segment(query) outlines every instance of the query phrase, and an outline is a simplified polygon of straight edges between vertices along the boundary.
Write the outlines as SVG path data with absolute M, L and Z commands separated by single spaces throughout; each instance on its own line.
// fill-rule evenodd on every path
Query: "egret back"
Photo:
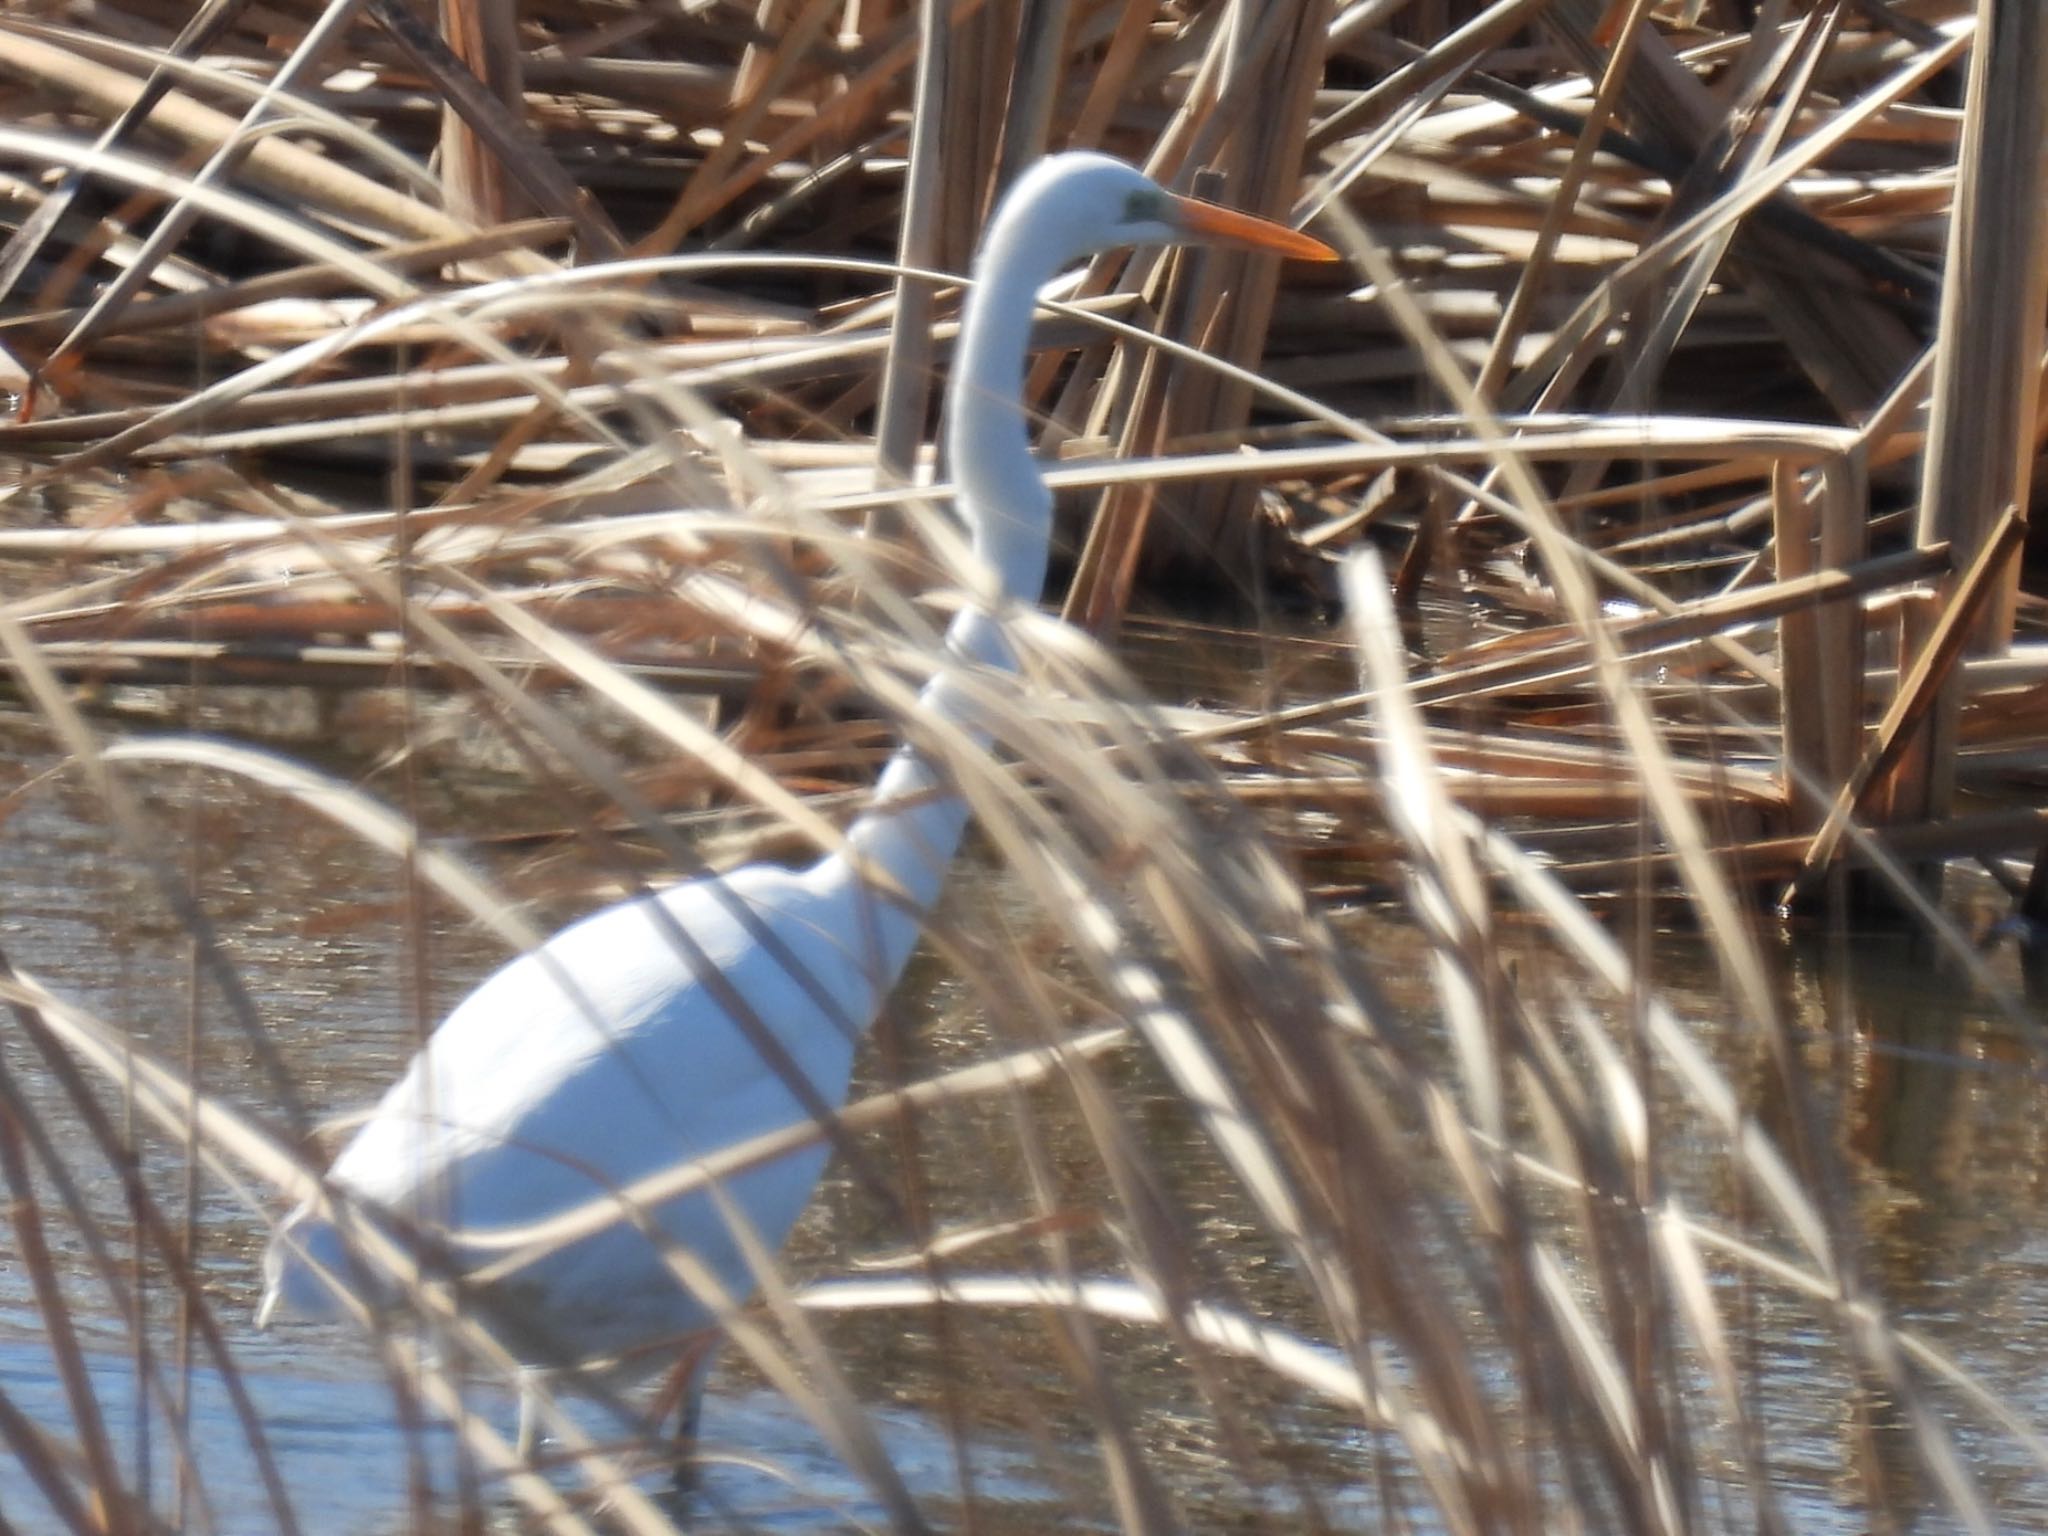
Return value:
M 881 951 L 891 925 L 877 898 L 829 861 L 802 872 L 755 866 L 598 911 L 491 975 L 450 1014 L 329 1170 L 332 1187 L 435 1234 L 457 1270 L 468 1271 L 506 1253 L 519 1229 L 573 1211 L 650 1175 L 812 1118 L 812 1109 L 843 1104 L 855 1046 L 901 963 Z M 749 1295 L 755 1280 L 713 1199 L 702 1191 L 673 1199 L 570 1244 L 506 1278 L 499 1298 L 555 1334 L 559 1353 L 579 1358 L 704 1325 L 707 1312 L 680 1287 L 651 1232 L 685 1244 L 732 1295 Z M 827 1149 L 825 1140 L 729 1179 L 723 1192 L 772 1251 L 806 1204 Z M 297 1258 L 302 1247 L 327 1266 L 343 1263 L 335 1233 L 308 1208 L 290 1217 L 272 1253 L 272 1288 L 289 1311 L 329 1311 L 328 1292 Z

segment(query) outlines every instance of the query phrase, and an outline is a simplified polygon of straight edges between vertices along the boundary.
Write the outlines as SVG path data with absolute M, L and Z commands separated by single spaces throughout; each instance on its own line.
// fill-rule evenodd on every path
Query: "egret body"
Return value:
M 331 1166 L 327 1189 L 385 1230 L 422 1238 L 427 1271 L 474 1277 L 505 1253 L 483 1239 L 573 1210 L 644 1177 L 844 1106 L 856 1047 L 905 965 L 965 828 L 966 804 L 907 743 L 894 755 L 842 848 L 801 869 L 756 865 L 632 898 L 591 914 L 491 975 L 453 1010 Z M 1003 600 L 1035 601 L 1043 586 L 1052 498 L 1032 456 L 1021 394 L 1035 294 L 1063 268 L 1099 248 L 1215 239 L 1313 258 L 1334 253 L 1283 227 L 1169 194 L 1134 169 L 1098 154 L 1068 153 L 1042 160 L 1014 185 L 988 231 L 968 300 L 946 410 L 950 461 L 975 554 L 997 574 Z M 664 1247 L 683 1249 L 732 1301 L 752 1295 L 755 1276 L 717 1198 L 698 1188 L 579 1237 L 476 1287 L 488 1320 L 524 1359 L 571 1365 L 707 1336 L 717 1314 L 680 1279 Z M 333 1314 L 337 1287 L 380 1296 L 321 1202 L 308 1201 L 283 1221 L 266 1254 L 262 1316 Z M 808 1201 L 828 1151 L 824 1140 L 722 1180 L 721 1199 L 769 1250 L 780 1244 Z M 993 613 L 970 607 L 947 630 L 948 658 L 920 697 L 932 715 L 960 722 L 969 714 L 948 669 L 1013 664 Z

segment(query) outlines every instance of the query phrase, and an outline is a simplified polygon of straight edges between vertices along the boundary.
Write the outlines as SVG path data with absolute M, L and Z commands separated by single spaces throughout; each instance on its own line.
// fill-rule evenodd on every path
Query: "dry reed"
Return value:
M 63 901 L 25 876 L 7 906 L 0 1133 L 11 1264 L 0 1348 L 32 1317 L 42 1408 L 0 1374 L 0 1502 L 74 1531 L 325 1529 L 334 1509 L 282 1453 L 243 1305 L 265 1223 L 315 1181 L 334 1114 L 498 953 L 641 883 L 822 846 L 898 734 L 921 741 L 975 805 L 982 842 L 839 1123 L 729 1149 L 621 1194 L 654 1201 L 827 1135 L 843 1170 L 787 1265 L 760 1254 L 761 1299 L 725 1310 L 730 1357 L 831 1454 L 758 1469 L 786 1525 L 1449 1530 L 1808 1528 L 1818 1500 L 1877 1530 L 2048 1506 L 2048 1443 L 2020 1402 L 1888 1296 L 1847 1131 L 1855 1043 L 1806 1034 L 1754 896 L 1903 904 L 2007 1020 L 2023 1078 L 2038 1020 L 1924 873 L 1971 858 L 2039 907 L 2048 686 L 2040 594 L 2022 570 L 2042 331 L 2038 218 L 1949 228 L 1951 207 L 2038 208 L 2022 54 L 1993 69 L 1963 1 L 1735 5 L 1436 0 L 1150 6 L 1094 0 L 636 7 L 449 0 L 445 40 L 400 3 L 202 7 L 87 0 L 0 15 L 1 359 L 20 409 L 1 425 L 0 657 L 12 694 L 0 844 L 69 847 L 95 905 L 83 957 L 50 939 Z M 1343 239 L 1341 276 L 1114 253 L 1047 312 L 1031 387 L 1074 534 L 1073 627 L 1012 613 L 1022 679 L 975 679 L 994 754 L 918 710 L 945 611 L 973 586 L 924 443 L 974 233 L 1006 176 L 1050 147 L 1092 144 Z M 662 1494 L 643 1403 L 593 1382 L 536 1392 L 551 1440 L 533 1465 L 507 1439 L 514 1364 L 491 1319 L 367 1227 L 364 1256 L 404 1284 L 409 1307 L 351 1330 L 403 1451 L 390 1501 L 418 1528 L 666 1529 L 762 1514 L 758 1486 L 715 1468 L 693 1509 Z M 1340 631 L 1267 625 L 1254 650 L 1277 676 L 1198 704 L 1156 697 L 1115 659 L 1117 631 L 1215 643 L 1225 626 L 1144 618 L 1194 593 L 1266 625 L 1279 598 L 1343 610 Z M 1673 1001 L 1651 935 L 1668 911 L 1707 935 L 1712 1001 Z M 507 1244 L 504 1272 L 618 1214 L 604 1200 Z M 892 1391 L 938 1428 L 943 1471 L 906 1456 Z M 328 1041 L 322 1005 L 387 1030 Z M 1821 1472 L 1798 1419 L 1828 1402 Z M 1799 1384 L 1761 1340 L 1800 1340 Z M 377 986 L 329 974 L 354 947 Z M 986 1469 L 1022 1446 L 1027 1485 Z

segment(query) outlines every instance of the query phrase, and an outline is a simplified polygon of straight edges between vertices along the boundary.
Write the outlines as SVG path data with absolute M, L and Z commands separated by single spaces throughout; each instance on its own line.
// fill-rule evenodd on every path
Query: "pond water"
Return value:
M 2030 1425 L 2048 1420 L 2048 1076 L 2001 1011 L 1912 943 L 1892 937 L 1867 942 L 1783 940 L 1777 977 L 1817 1055 L 1875 1282 L 1900 1315 Z M 369 1103 L 411 1054 L 415 1012 L 437 1016 L 498 958 L 478 935 L 443 923 L 416 964 L 404 952 L 405 904 L 390 867 L 289 803 L 202 777 L 158 774 L 141 785 L 150 824 L 201 895 L 276 1048 L 316 1114 Z M 133 863 L 117 853 L 98 800 L 73 777 L 55 776 L 34 731 L 0 726 L 0 943 L 10 960 L 177 1061 L 198 1018 L 200 1079 L 247 1109 L 265 1111 L 263 1068 L 214 996 L 193 999 L 191 946 Z M 964 1334 L 880 1312 L 819 1323 L 909 1489 L 942 1524 L 971 1504 L 978 1529 L 1041 1529 L 1050 1521 L 1108 1528 L 1114 1517 L 1085 1415 L 1033 1406 L 1032 1390 L 1059 1373 L 1030 1319 L 995 1319 Z M 210 1176 L 198 1181 L 194 1257 L 307 1531 L 344 1533 L 413 1529 L 407 1482 L 423 1465 L 442 1494 L 459 1484 L 448 1431 L 411 1432 L 374 1360 L 335 1329 L 252 1330 L 262 1204 Z M 1286 1474 L 1250 1488 L 1218 1452 L 1165 1343 L 1134 1343 L 1117 1376 L 1164 1483 L 1198 1529 L 1288 1529 L 1304 1507 L 1336 1529 L 1379 1530 L 1387 1512 L 1357 1466 L 1369 1452 L 1352 1416 L 1282 1395 L 1261 1404 L 1260 1434 L 1285 1449 Z M 1785 1513 L 1800 1531 L 1863 1532 L 1873 1524 L 1847 1468 L 1870 1455 L 1908 1465 L 1897 1427 L 1879 1423 L 1860 1439 L 1837 1370 L 1817 1368 L 1816 1313 L 1759 1288 L 1739 1315 Z M 706 1446 L 732 1457 L 709 1472 L 697 1510 L 737 1527 L 832 1530 L 881 1516 L 797 1410 L 729 1358 L 706 1404 Z M 161 1424 L 139 1440 L 130 1329 L 110 1309 L 75 1232 L 52 1215 L 50 1235 L 118 1456 L 171 1502 L 171 1454 Z M 986 1045 L 958 980 L 930 963 L 914 970 L 863 1073 L 869 1087 L 973 1058 Z M 254 1533 L 276 1528 L 219 1375 L 201 1361 L 186 1410 L 213 1529 Z M 27 1422 L 68 1437 L 65 1398 L 11 1231 L 0 1234 L 0 1394 Z M 547 803 L 462 760 L 457 727 L 446 759 L 428 753 L 410 787 L 436 827 L 481 838 L 552 825 Z M 1724 1068 L 1772 1124 L 1768 1063 L 1732 1023 L 1698 940 L 1670 935 L 1649 959 L 1659 986 L 1707 1029 Z M 34 1053 L 11 1033 L 1 1046 L 10 1078 L 110 1233 L 126 1230 L 121 1184 Z M 1982 1494 L 2013 1528 L 2048 1528 L 2048 1479 L 2023 1444 L 1949 1395 L 1956 1440 Z M 795 1273 L 817 1275 L 900 1246 L 900 1232 L 840 1169 L 790 1244 Z M 992 1141 L 938 1127 L 923 1150 L 929 1199 L 972 1198 Z M 589 891 L 522 845 L 493 868 L 552 920 L 591 904 Z M 396 801 L 404 778 L 352 755 L 345 727 L 319 715 L 275 734 Z M 1418 1010 L 1430 1006 L 1415 944 L 1402 922 L 1361 911 L 1354 931 Z M 1259 1244 L 1221 1203 L 1203 1219 L 1255 1310 L 1264 1310 Z M 0 1513 L 18 1530 L 53 1522 L 14 1444 L 0 1447 Z M 1167 1165 L 1183 1157 L 1197 1186 L 1205 1150 L 1164 1093 L 1142 1120 Z M 1027 903 L 971 861 L 951 901 L 994 904 L 1028 928 Z M 183 1163 L 157 1142 L 142 1172 L 168 1210 L 182 1210 Z M 2010 954 L 1986 959 L 2014 996 L 2024 990 Z M 485 1409 L 510 1429 L 513 1403 L 483 1388 Z M 1273 1320 L 1293 1321 L 1276 1287 Z
M 457 1438 L 444 1422 L 403 1417 L 386 1378 L 334 1336 L 302 1336 L 273 1345 L 237 1339 L 241 1381 L 260 1418 L 269 1450 L 303 1531 L 354 1536 L 406 1528 L 410 1479 L 422 1470 L 446 1513 L 461 1482 Z M 658 1505 L 751 1529 L 803 1531 L 878 1518 L 872 1502 L 819 1436 L 777 1394 L 741 1385 L 720 1392 L 703 1447 L 705 1461 L 689 1503 L 679 1503 L 664 1479 L 648 1477 L 642 1487 Z M 188 1495 L 182 1528 L 257 1535 L 280 1528 L 240 1417 L 219 1373 L 201 1368 L 192 1374 L 184 1422 L 205 1475 L 202 1490 Z M 171 1447 L 162 1440 L 139 1452 L 134 1366 L 125 1356 L 97 1350 L 90 1357 L 91 1382 L 131 1489 L 149 1481 L 161 1512 L 179 1508 Z M 953 1441 L 920 1413 L 886 1409 L 873 1415 L 897 1469 L 912 1492 L 944 1504 L 958 1471 Z M 46 1350 L 34 1336 L 0 1338 L 0 1389 L 31 1422 L 56 1431 L 68 1421 L 67 1402 Z M 982 1496 L 1018 1514 L 1043 1506 L 1047 1494 L 1025 1447 L 984 1435 L 974 1449 Z M 18 1461 L 0 1462 L 0 1508 L 18 1531 L 60 1528 L 59 1521 Z M 469 1398 L 472 1410 L 511 1424 L 517 1409 L 509 1395 L 477 1387 Z M 486 1481 L 475 1500 L 487 1512 L 497 1501 Z M 12 1303 L 6 1326 L 31 1321 Z

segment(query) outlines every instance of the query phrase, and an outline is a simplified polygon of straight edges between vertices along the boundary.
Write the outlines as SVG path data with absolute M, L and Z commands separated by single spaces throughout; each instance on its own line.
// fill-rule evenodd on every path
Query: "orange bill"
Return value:
M 1278 253 L 1296 259 L 1323 261 L 1340 260 L 1340 253 L 1317 238 L 1269 220 L 1198 199 L 1175 196 L 1173 203 L 1183 227 L 1204 239 Z

